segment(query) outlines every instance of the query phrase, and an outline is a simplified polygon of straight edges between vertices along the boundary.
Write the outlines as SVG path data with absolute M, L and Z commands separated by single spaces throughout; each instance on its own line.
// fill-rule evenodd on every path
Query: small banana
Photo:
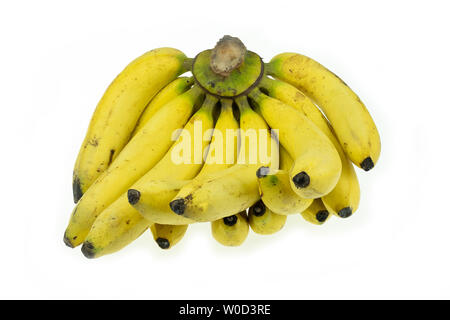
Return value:
M 172 135 L 175 130 L 183 126 L 188 120 L 198 99 L 203 96 L 202 90 L 196 86 L 162 107 L 138 133 L 133 137 L 115 160 L 87 191 L 74 208 L 64 235 L 64 241 L 68 247 L 75 247 L 82 243 L 98 215 L 121 195 L 125 193 L 130 186 L 152 168 L 164 155 L 173 144 Z
M 339 155 L 332 143 L 314 124 L 300 112 L 294 108 L 276 99 L 270 97 L 262 93 L 258 90 L 253 90 L 249 95 L 257 104 L 258 109 L 271 128 L 279 130 L 279 137 L 281 145 L 285 148 L 294 160 L 293 165 L 289 172 L 291 184 L 295 192 L 303 198 L 318 198 L 330 192 L 336 185 L 340 176 L 342 167 Z
M 287 82 L 302 90 L 318 104 L 330 121 L 345 152 L 353 163 L 366 171 L 372 169 L 380 156 L 381 144 L 379 134 L 372 118 L 359 97 L 336 75 L 314 60 L 300 54 L 292 53 L 283 53 L 276 56 L 266 65 L 268 74 Z
M 278 148 L 272 141 L 273 137 L 269 133 L 267 125 L 263 118 L 253 111 L 249 105 L 247 99 L 245 97 L 236 100 L 240 110 L 241 144 L 237 164 L 229 168 L 209 174 L 196 182 L 195 186 L 188 188 L 189 193 L 180 193 L 171 201 L 170 206 L 175 213 L 196 221 L 210 221 L 219 219 L 242 211 L 249 207 L 259 199 L 259 192 L 256 172 L 259 167 L 272 165 L 278 168 Z M 257 151 L 255 159 L 251 159 L 251 146 L 267 145 L 266 153 Z M 253 132 L 254 141 L 246 134 L 242 134 Z
M 160 90 L 147 106 L 144 111 L 140 117 L 134 130 L 131 136 L 134 136 L 138 131 L 142 129 L 149 120 L 157 111 L 167 103 L 186 91 L 192 86 L 194 82 L 193 77 L 179 77 Z
M 257 174 L 262 202 L 272 211 L 277 214 L 286 215 L 299 213 L 308 207 L 312 203 L 313 199 L 305 199 L 300 197 L 291 187 L 288 170 L 292 167 L 293 161 L 285 149 L 280 145 L 280 170 L 275 170 L 271 173 L 268 167 L 262 167 L 258 169 Z
M 286 215 L 280 215 L 275 213 L 268 209 L 262 201 L 259 201 L 250 207 L 248 216 L 250 226 L 255 233 L 263 235 L 268 235 L 273 234 L 281 230 L 285 224 L 287 217 Z
M 341 175 L 336 185 L 332 191 L 322 197 L 322 200 L 329 211 L 343 218 L 348 217 L 357 210 L 360 198 L 360 189 L 355 169 L 345 153 L 336 137 L 330 124 L 313 102 L 301 92 L 293 86 L 287 83 L 277 80 L 272 80 L 268 78 L 264 78 L 261 82 L 261 87 L 267 91 L 270 95 L 295 108 L 301 112 L 319 128 L 329 139 L 333 144 L 339 154 L 342 165 Z
M 211 231 L 213 236 L 216 241 L 225 246 L 240 246 L 244 242 L 248 235 L 249 230 L 249 226 L 246 211 L 239 212 L 241 213 L 230 216 L 211 222 Z
M 107 89 L 97 106 L 90 122 L 88 130 L 77 158 L 73 173 L 73 195 L 75 204 L 86 191 L 117 156 L 127 143 L 134 128 L 144 108 L 159 90 L 186 70 L 183 65 L 187 58 L 181 51 L 171 48 L 160 48 L 148 52 L 131 62 L 114 80 Z
M 235 164 L 237 159 L 238 135 L 239 124 L 235 118 L 233 113 L 232 100 L 228 99 L 223 99 L 221 102 L 221 111 L 214 130 L 212 139 L 208 149 L 208 153 L 204 165 L 199 173 L 191 182 L 186 184 L 179 192 L 179 194 L 189 194 L 192 189 L 196 187 L 197 183 L 202 180 L 203 177 L 218 171 L 223 170 Z
M 323 224 L 329 217 L 329 213 L 325 206 L 320 198 L 316 199 L 314 199 L 313 203 L 306 209 L 305 210 L 301 212 L 302 217 L 307 221 L 314 224 L 319 225 Z
M 174 163 L 173 158 L 174 151 L 183 146 L 185 137 L 194 136 L 195 122 L 200 121 L 202 125 L 201 137 L 205 137 L 205 132 L 210 132 L 213 126 L 213 119 L 212 112 L 217 100 L 211 96 L 207 96 L 202 106 L 191 118 L 184 128 L 186 134 L 180 134 L 176 142 L 161 160 L 149 171 L 135 183 L 131 187 L 129 191 L 124 193 L 103 211 L 95 221 L 83 244 L 82 251 L 87 258 L 95 258 L 118 251 L 136 239 L 152 223 L 180 225 L 192 223 L 193 221 L 173 213 L 168 206 L 170 199 L 177 194 L 177 189 L 160 188 L 158 194 L 160 207 L 151 212 L 147 211 L 140 212 L 134 208 L 143 209 L 137 205 L 145 193 L 147 186 L 156 186 L 160 187 L 164 184 L 153 184 L 154 181 L 186 180 L 192 179 L 201 169 L 203 162 L 195 163 L 195 152 L 190 152 L 190 163 L 182 162 L 178 164 Z M 200 146 L 202 152 L 206 146 L 208 139 L 202 139 Z M 143 213 L 152 220 L 144 219 Z M 189 148 L 194 148 L 193 144 L 189 144 Z M 155 204 L 150 204 L 154 209 Z
M 184 236 L 187 230 L 188 225 L 165 225 L 155 223 L 155 224 L 151 225 L 150 228 L 152 234 L 155 241 L 161 249 L 169 249 L 176 245 Z
M 178 164 L 174 164 L 172 159 L 163 160 L 158 166 L 159 171 L 164 172 L 158 176 L 153 173 L 148 174 L 142 179 L 139 187 L 134 186 L 128 192 L 129 203 L 136 209 L 148 220 L 156 223 L 165 224 L 179 224 L 183 222 L 192 222 L 184 217 L 174 214 L 169 207 L 169 202 L 179 192 L 181 187 L 186 184 L 182 180 L 192 179 L 196 175 L 203 164 L 203 158 L 201 158 L 201 165 L 195 163 L 196 143 L 189 137 L 194 137 L 195 133 L 195 122 L 199 121 L 202 125 L 200 137 L 202 137 L 201 148 L 199 154 L 202 155 L 207 146 L 210 141 L 213 127 L 213 110 L 218 100 L 212 96 L 208 95 L 202 107 L 189 122 L 185 129 L 185 134 L 181 136 L 181 142 L 173 147 L 173 151 L 184 145 L 190 150 L 188 161 L 195 166 L 190 166 L 185 163 Z M 176 185 L 161 184 L 158 180 L 163 179 L 173 179 Z M 173 155 L 170 151 L 165 157 L 170 157 Z M 175 171 L 174 166 L 179 168 Z M 167 167 L 166 169 L 162 165 Z

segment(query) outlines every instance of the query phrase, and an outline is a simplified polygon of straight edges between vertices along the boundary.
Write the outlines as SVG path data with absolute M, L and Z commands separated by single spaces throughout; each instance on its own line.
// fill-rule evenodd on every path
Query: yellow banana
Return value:
M 168 206 L 170 200 L 176 195 L 177 191 L 175 184 L 179 182 L 178 189 L 183 184 L 178 181 L 192 179 L 200 170 L 203 164 L 202 153 L 210 137 L 203 138 L 207 133 L 211 133 L 213 125 L 213 117 L 212 113 L 217 100 L 211 96 L 207 96 L 202 106 L 191 118 L 175 143 L 160 161 L 149 171 L 135 183 L 115 201 L 104 210 L 95 221 L 83 244 L 82 251 L 87 258 L 95 258 L 118 251 L 136 239 L 152 223 L 180 225 L 192 223 L 193 221 L 173 213 Z M 152 212 L 146 211 L 140 212 L 129 204 L 135 205 L 145 199 L 147 195 L 151 195 L 162 207 L 154 208 Z M 200 162 L 196 162 L 196 154 L 193 149 L 197 143 L 190 143 L 187 137 L 194 137 L 199 122 L 201 123 L 200 140 Z M 179 151 L 190 153 L 189 157 L 190 163 L 182 162 L 178 163 L 174 162 L 174 157 Z M 163 181 L 177 181 L 167 187 Z M 152 220 L 144 219 L 143 213 Z M 182 150 L 186 143 L 189 149 Z M 153 193 L 152 186 L 156 191 L 156 198 Z M 137 209 L 143 209 L 138 204 Z M 153 203 L 147 204 L 156 207 Z M 160 113 L 157 113 L 153 119 Z
M 272 211 L 277 214 L 286 215 L 298 213 L 304 210 L 312 203 L 313 199 L 306 199 L 302 198 L 292 190 L 289 177 L 289 169 L 292 167 L 293 161 L 292 159 L 284 148 L 280 146 L 280 170 L 276 170 L 272 172 L 266 167 L 262 167 L 258 169 L 257 174 L 260 189 L 261 199 L 266 206 Z
M 162 107 L 130 141 L 115 160 L 87 191 L 77 204 L 73 211 L 64 236 L 64 242 L 71 247 L 75 247 L 83 242 L 97 216 L 149 170 L 161 159 L 173 143 L 172 138 L 173 131 L 184 125 L 188 121 L 196 102 L 203 93 L 201 89 L 196 86 Z
M 306 209 L 305 210 L 301 212 L 302 217 L 307 221 L 314 224 L 319 225 L 323 224 L 329 217 L 329 213 L 325 206 L 320 198 L 316 199 L 314 199 L 313 203 Z
M 208 149 L 208 153 L 204 165 L 198 175 L 189 183 L 182 188 L 179 193 L 180 195 L 187 194 L 199 184 L 204 177 L 215 172 L 225 169 L 235 164 L 237 159 L 238 135 L 239 124 L 235 118 L 233 113 L 232 100 L 228 99 L 221 100 L 222 108 L 214 130 L 212 139 Z
M 73 173 L 73 193 L 75 204 L 90 186 L 106 169 L 117 156 L 128 141 L 139 117 L 147 104 L 159 90 L 186 70 L 183 65 L 186 57 L 181 51 L 171 48 L 160 48 L 148 52 L 131 62 L 114 80 L 107 89 L 97 106 L 89 125 L 87 133 L 77 158 Z
M 355 170 L 352 164 L 345 153 L 335 135 L 329 123 L 317 107 L 313 104 L 311 100 L 293 86 L 287 83 L 277 80 L 272 80 L 268 78 L 264 78 L 261 82 L 261 87 L 267 91 L 269 95 L 295 108 L 300 111 L 320 129 L 329 139 L 335 147 L 340 157 L 342 165 L 342 172 L 337 184 L 331 192 L 321 198 L 329 211 L 343 218 L 348 217 L 357 210 L 360 198 L 360 190 L 358 181 Z
M 314 100 L 320 107 L 328 118 L 336 133 L 338 138 L 350 160 L 358 166 L 367 171 L 373 168 L 379 157 L 381 146 L 379 134 L 373 120 L 365 106 L 359 98 L 340 78 L 320 64 L 312 59 L 296 53 L 283 53 L 274 57 L 267 66 L 268 73 L 273 76 L 289 83 L 300 89 Z
M 257 104 L 259 110 L 271 128 L 279 130 L 279 137 L 281 145 L 285 148 L 294 160 L 293 165 L 289 172 L 291 185 L 295 192 L 303 198 L 318 198 L 330 192 L 336 185 L 340 176 L 342 167 L 339 155 L 332 143 L 314 124 L 300 112 L 294 108 L 276 99 L 270 97 L 262 93 L 258 90 L 253 90 L 249 95 Z
M 192 85 L 194 81 L 192 77 L 180 77 L 170 83 L 161 90 L 151 101 L 147 106 L 144 111 L 140 117 L 134 130 L 131 136 L 133 136 L 141 129 L 142 129 L 149 120 L 161 107 L 189 89 Z
M 212 234 L 216 241 L 220 243 L 225 246 L 238 246 L 242 244 L 248 236 L 249 226 L 247 216 L 245 211 L 244 211 L 237 214 L 230 216 L 211 222 L 211 230 Z
M 188 225 L 164 225 L 156 223 L 150 226 L 153 237 L 155 241 L 161 249 L 169 249 L 176 245 L 184 236 L 187 230 Z
M 208 152 L 205 164 L 199 173 L 193 181 L 193 185 L 197 181 L 210 174 L 227 168 L 235 164 L 236 164 L 238 149 L 238 134 L 239 124 L 235 118 L 233 113 L 232 100 L 224 99 L 221 102 L 222 108 L 214 130 L 212 139 L 208 149 Z M 186 188 L 192 187 L 192 183 L 183 188 L 181 192 L 187 192 Z M 227 136 L 227 130 L 229 133 Z
M 173 146 L 173 153 L 180 147 L 184 147 L 188 150 L 180 150 L 188 153 L 182 163 L 176 166 L 180 167 L 175 170 L 172 158 L 173 154 L 169 153 L 165 156 L 170 158 L 158 164 L 158 168 L 161 173 L 157 175 L 150 173 L 145 177 L 146 184 L 140 182 L 139 187 L 134 186 L 128 192 L 129 203 L 135 208 L 148 220 L 156 223 L 165 224 L 181 224 L 184 222 L 193 222 L 186 218 L 175 214 L 171 211 L 169 204 L 170 200 L 179 192 L 181 187 L 184 185 L 183 180 L 192 179 L 199 171 L 203 162 L 203 153 L 207 146 L 210 140 L 213 126 L 213 108 L 218 100 L 212 96 L 207 96 L 203 107 L 199 110 L 186 127 L 180 143 Z M 201 140 L 200 150 L 196 150 L 196 142 L 191 139 L 196 134 L 195 121 L 202 124 L 200 135 Z M 164 179 L 174 179 L 172 185 L 162 184 L 157 181 Z M 196 159 L 195 152 L 201 157 Z M 167 168 L 161 167 L 163 163 Z M 163 189 L 159 189 L 162 185 Z
M 259 199 L 259 193 L 256 172 L 259 167 L 271 165 L 278 167 L 278 148 L 274 145 L 265 120 L 251 109 L 246 98 L 242 97 L 236 100 L 240 110 L 241 144 L 237 164 L 229 168 L 211 173 L 198 180 L 195 186 L 189 188 L 187 193 L 179 193 L 170 204 L 172 210 L 179 215 L 198 221 L 213 221 L 243 211 Z M 260 146 L 266 146 L 265 150 Z
M 268 208 L 265 205 L 262 201 L 259 201 L 250 207 L 248 216 L 250 226 L 255 233 L 263 235 L 268 235 L 273 234 L 281 230 L 285 224 L 287 217 L 286 215 L 280 215 L 273 212 Z

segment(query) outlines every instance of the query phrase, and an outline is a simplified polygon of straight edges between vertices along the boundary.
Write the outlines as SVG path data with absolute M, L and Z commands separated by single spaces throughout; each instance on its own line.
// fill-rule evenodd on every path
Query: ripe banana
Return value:
M 329 211 L 343 218 L 348 217 L 357 210 L 360 198 L 360 190 L 358 181 L 354 167 L 343 150 L 332 129 L 328 121 L 310 99 L 292 85 L 278 80 L 272 80 L 268 78 L 264 78 L 261 82 L 261 87 L 265 90 L 272 96 L 289 105 L 295 108 L 301 112 L 319 128 L 329 139 L 333 144 L 339 154 L 342 165 L 342 172 L 337 184 L 331 192 L 321 198 Z
M 180 193 L 170 204 L 171 209 L 178 214 L 197 221 L 212 221 L 243 211 L 259 199 L 258 181 L 256 175 L 257 169 L 262 166 L 273 166 L 278 167 L 278 149 L 269 132 L 268 127 L 264 120 L 249 107 L 248 100 L 244 97 L 236 99 L 240 112 L 241 144 L 237 164 L 227 169 L 212 173 L 199 180 L 193 188 L 189 188 L 189 193 Z M 266 150 L 260 146 L 266 145 Z M 257 146 L 257 150 L 253 149 Z
M 240 246 L 244 242 L 248 235 L 249 230 L 249 226 L 246 211 L 239 212 L 241 213 L 230 216 L 211 222 L 211 231 L 214 239 L 220 243 L 225 246 Z
M 155 241 L 161 249 L 169 249 L 176 245 L 184 236 L 187 230 L 188 225 L 164 225 L 156 223 L 150 226 L 153 237 Z
M 174 145 L 172 153 L 166 155 L 169 159 L 158 164 L 158 170 L 160 174 L 151 173 L 143 179 L 146 183 L 140 183 L 138 188 L 135 186 L 128 191 L 129 203 L 143 215 L 143 217 L 152 222 L 163 224 L 180 224 L 184 222 L 193 222 L 186 218 L 175 214 L 171 211 L 169 204 L 170 200 L 179 192 L 181 187 L 186 184 L 182 180 L 192 179 L 198 172 L 203 164 L 203 158 L 197 159 L 201 161 L 196 164 L 195 153 L 202 155 L 211 139 L 213 124 L 213 109 L 218 99 L 208 95 L 203 106 L 188 123 L 183 134 L 180 143 Z M 189 154 L 183 156 L 190 157 L 178 165 L 173 163 L 173 153 L 185 145 L 189 150 L 181 150 Z M 196 150 L 196 143 L 190 139 L 195 136 L 195 123 L 196 121 L 202 124 L 200 136 L 202 138 L 200 150 Z M 162 185 L 156 180 L 175 179 L 175 183 Z M 168 168 L 161 167 L 162 164 Z
M 274 57 L 267 66 L 268 74 L 287 82 L 302 90 L 318 104 L 328 118 L 336 133 L 338 138 L 350 160 L 365 171 L 372 169 L 378 160 L 381 147 L 380 137 L 374 122 L 365 106 L 356 94 L 336 75 L 314 60 L 302 55 L 294 53 L 283 53 Z
M 249 95 L 257 104 L 258 109 L 271 128 L 279 130 L 279 137 L 281 145 L 285 148 L 294 160 L 294 163 L 289 172 L 291 185 L 295 192 L 303 198 L 318 198 L 330 192 L 336 185 L 340 176 L 342 167 L 339 155 L 332 143 L 315 125 L 300 112 L 294 108 L 276 99 L 270 97 L 262 93 L 258 90 L 253 90 Z
M 238 135 L 239 124 L 235 118 L 233 113 L 232 100 L 228 99 L 223 99 L 221 102 L 221 111 L 214 130 L 212 139 L 208 149 L 208 153 L 204 165 L 199 173 L 191 182 L 187 184 L 180 190 L 179 195 L 188 194 L 200 184 L 203 178 L 208 175 L 225 169 L 235 164 L 237 159 Z
M 257 174 L 262 202 L 272 211 L 277 214 L 286 215 L 299 213 L 307 208 L 312 203 L 313 199 L 305 199 L 296 194 L 291 187 L 289 175 L 289 169 L 292 167 L 293 161 L 285 149 L 280 145 L 280 170 L 276 170 L 272 172 L 266 167 L 262 167 L 258 169 Z
M 89 125 L 87 133 L 77 158 L 73 173 L 73 195 L 75 204 L 93 183 L 117 156 L 128 141 L 139 117 L 147 104 L 159 90 L 186 70 L 183 65 L 187 58 L 181 51 L 170 48 L 160 48 L 148 52 L 131 62 L 114 80 L 107 89 L 97 106 Z
M 200 137 L 207 137 L 200 142 L 200 155 L 211 138 L 206 133 L 212 134 L 213 118 L 212 112 L 217 100 L 211 96 L 207 96 L 202 106 L 191 118 L 178 138 L 176 142 L 158 163 L 132 186 L 128 192 L 124 192 L 120 197 L 104 210 L 95 221 L 83 244 L 82 251 L 87 258 L 94 258 L 118 251 L 136 239 L 152 223 L 180 225 L 188 224 L 194 222 L 186 218 L 179 216 L 170 211 L 168 204 L 178 191 L 174 183 L 167 187 L 164 182 L 174 180 L 178 181 L 192 179 L 200 170 L 204 161 L 200 156 L 200 162 L 195 162 L 196 153 L 190 148 L 195 148 L 196 143 L 189 143 L 186 152 L 190 152 L 189 163 L 183 162 L 176 164 L 173 160 L 174 155 L 184 147 L 186 137 L 194 137 L 194 131 L 198 130 L 196 122 L 201 122 L 201 128 Z M 145 199 L 148 194 L 156 200 L 156 204 L 147 201 L 147 205 L 152 207 L 152 211 L 138 211 L 134 208 L 143 209 L 137 204 Z M 142 214 L 153 219 L 146 220 Z M 155 205 L 160 204 L 159 209 Z
M 197 87 L 191 89 L 162 107 L 130 141 L 115 160 L 87 191 L 74 209 L 64 236 L 64 242 L 70 247 L 75 247 L 82 243 L 98 215 L 122 194 L 137 180 L 153 167 L 163 156 L 173 143 L 172 138 L 173 131 L 184 125 L 188 121 L 196 102 L 203 94 L 202 90 Z
M 157 94 L 151 101 L 147 106 L 144 111 L 140 117 L 134 130 L 131 136 L 133 136 L 141 129 L 142 129 L 149 120 L 161 107 L 189 89 L 193 85 L 194 81 L 192 77 L 180 77 L 170 83 L 161 90 Z
M 275 213 L 268 209 L 262 201 L 259 201 L 249 208 L 249 222 L 250 226 L 255 233 L 263 235 L 268 235 L 273 234 L 281 230 L 285 224 L 287 217 L 286 215 L 280 215 Z
M 183 188 L 181 192 L 187 192 L 187 189 L 204 177 L 210 174 L 227 168 L 235 164 L 237 160 L 238 144 L 239 133 L 238 135 L 239 123 L 235 118 L 233 113 L 232 100 L 228 99 L 223 99 L 221 102 L 221 112 L 215 126 L 212 139 L 208 149 L 208 153 L 203 167 L 197 176 L 193 179 L 192 183 Z
M 305 210 L 301 212 L 302 217 L 307 221 L 314 224 L 319 225 L 323 224 L 329 217 L 329 213 L 325 206 L 320 198 L 316 199 L 314 199 L 313 203 L 306 209 Z

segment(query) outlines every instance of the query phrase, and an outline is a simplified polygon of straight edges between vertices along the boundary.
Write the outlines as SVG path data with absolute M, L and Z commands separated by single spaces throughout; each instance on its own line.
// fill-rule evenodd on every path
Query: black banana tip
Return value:
M 139 191 L 134 189 L 129 189 L 127 194 L 128 198 L 128 202 L 132 205 L 134 205 L 138 203 L 141 195 Z
M 257 179 L 258 178 L 262 178 L 267 176 L 269 172 L 269 168 L 265 166 L 263 166 L 259 168 L 256 172 Z
M 259 200 L 258 202 L 254 204 L 251 208 L 251 210 L 254 216 L 260 217 L 260 216 L 264 215 L 266 211 L 266 207 L 262 201 L 263 200 Z
M 372 169 L 374 166 L 374 164 L 371 158 L 369 156 L 362 161 L 360 165 L 361 167 L 364 171 L 368 171 Z
M 156 241 L 158 245 L 161 249 L 168 249 L 170 247 L 170 243 L 168 239 L 158 237 L 156 240 Z
M 344 208 L 340 210 L 339 209 L 338 215 L 342 218 L 347 218 L 351 216 L 352 214 L 352 209 L 350 207 L 346 207 Z
M 186 207 L 184 199 L 176 199 L 170 202 L 170 207 L 173 212 L 179 215 L 183 215 Z
M 77 203 L 80 199 L 82 197 L 83 193 L 81 189 L 81 186 L 80 181 L 78 177 L 75 177 L 73 180 L 73 186 L 72 184 L 73 190 L 73 195 L 74 203 Z
M 86 258 L 91 259 L 95 257 L 95 249 L 92 243 L 88 242 L 84 242 L 82 246 L 81 251 Z
M 223 218 L 223 220 L 224 224 L 228 226 L 232 226 L 236 224 L 238 219 L 236 215 L 234 215 L 227 217 Z
M 65 232 L 63 239 L 64 244 L 68 247 L 73 248 L 74 248 L 74 247 L 66 233 Z
M 326 210 L 321 210 L 316 213 L 316 220 L 321 223 L 325 221 L 328 217 L 329 216 L 329 212 Z
M 297 188 L 306 188 L 310 183 L 310 178 L 308 174 L 306 172 L 302 171 L 293 177 L 292 180 L 294 184 Z

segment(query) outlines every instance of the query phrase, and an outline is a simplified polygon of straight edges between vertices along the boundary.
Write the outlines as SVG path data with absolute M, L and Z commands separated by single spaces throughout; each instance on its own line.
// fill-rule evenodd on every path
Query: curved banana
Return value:
M 152 172 L 152 170 L 139 181 L 139 188 L 136 183 L 132 188 L 128 190 L 127 195 L 128 203 L 135 209 L 147 220 L 155 223 L 179 225 L 185 223 L 193 223 L 194 221 L 176 215 L 170 210 L 169 203 L 172 198 L 178 193 L 183 186 L 190 182 L 190 180 L 172 180 L 168 172 L 166 180 L 154 178 L 156 171 Z M 169 168 L 170 163 L 166 162 L 166 164 Z M 151 216 L 152 219 L 145 218 Z
M 330 212 L 343 218 L 348 217 L 357 210 L 360 198 L 360 189 L 359 184 L 355 170 L 352 164 L 345 153 L 335 135 L 328 121 L 310 99 L 293 86 L 287 83 L 277 80 L 273 80 L 265 77 L 261 82 L 261 87 L 267 91 L 269 95 L 295 108 L 300 111 L 320 129 L 329 139 L 333 144 L 339 154 L 342 165 L 342 172 L 337 184 L 331 192 L 321 198 L 325 205 Z
M 289 175 L 289 169 L 292 167 L 293 161 L 285 149 L 280 145 L 280 170 L 275 170 L 271 173 L 268 167 L 262 167 L 258 169 L 257 174 L 261 197 L 261 199 L 266 206 L 272 211 L 277 214 L 284 215 L 295 214 L 300 212 L 307 208 L 312 203 L 313 199 L 305 199 L 300 197 L 291 187 Z
M 246 211 L 239 212 L 241 213 L 230 216 L 211 222 L 211 231 L 213 236 L 216 241 L 225 246 L 239 246 L 244 242 L 248 235 L 249 230 L 249 226 Z
M 176 245 L 184 236 L 187 230 L 188 225 L 164 225 L 156 223 L 150 226 L 153 237 L 155 241 L 161 249 L 169 249 Z
M 301 212 L 302 217 L 307 221 L 314 224 L 319 225 L 323 224 L 329 217 L 329 213 L 325 206 L 320 198 L 316 199 L 314 199 L 313 203 L 306 209 L 305 210 Z
M 170 83 L 158 92 L 156 96 L 151 100 L 140 117 L 134 130 L 131 136 L 133 136 L 141 129 L 142 129 L 149 120 L 161 107 L 189 89 L 194 83 L 193 77 L 180 77 Z
M 204 165 L 199 173 L 193 180 L 193 185 L 197 181 L 210 174 L 227 168 L 235 164 L 236 164 L 238 151 L 238 134 L 239 124 L 233 113 L 232 100 L 226 99 L 221 99 L 221 112 L 214 129 L 212 139 L 208 149 L 208 153 Z M 183 188 L 181 192 L 187 192 L 187 188 L 192 186 L 192 183 Z
M 258 181 L 256 175 L 257 169 L 262 166 L 270 166 L 278 167 L 278 148 L 269 132 L 265 120 L 251 109 L 246 98 L 242 97 L 237 99 L 240 112 L 241 144 L 237 164 L 229 168 L 211 173 L 196 182 L 195 186 L 189 188 L 189 193 L 179 193 L 175 199 L 170 203 L 171 209 L 178 214 L 197 221 L 213 221 L 245 210 L 259 199 Z M 266 146 L 265 150 L 260 146 Z
M 276 99 L 270 97 L 262 93 L 258 90 L 253 90 L 249 95 L 257 104 L 259 111 L 272 129 L 278 129 L 280 142 L 286 149 L 295 162 L 289 172 L 291 185 L 295 192 L 303 198 L 318 198 L 330 192 L 336 185 L 340 176 L 342 167 L 339 155 L 332 143 L 314 124 L 300 112 L 294 108 Z
M 287 82 L 302 90 L 318 104 L 328 118 L 336 133 L 338 138 L 350 160 L 358 166 L 367 171 L 373 168 L 379 157 L 381 146 L 379 134 L 374 122 L 365 106 L 359 98 L 340 78 L 320 64 L 312 59 L 296 53 L 283 53 L 274 57 L 267 66 L 268 74 Z
M 210 138 L 204 136 L 212 131 L 213 123 L 213 117 L 212 113 L 217 100 L 211 96 L 207 96 L 202 106 L 191 118 L 178 138 L 176 142 L 158 163 L 135 183 L 115 201 L 104 210 L 95 221 L 83 244 L 82 251 L 87 258 L 95 258 L 118 251 L 133 241 L 145 231 L 151 223 L 182 225 L 192 223 L 193 221 L 177 215 L 170 211 L 168 204 L 171 198 L 176 195 L 177 191 L 172 183 L 171 188 L 163 189 L 164 181 L 192 179 L 200 170 L 203 164 L 202 153 Z M 151 213 L 147 211 L 143 212 L 137 211 L 131 204 L 135 205 L 145 198 L 149 190 L 148 195 L 152 195 L 153 199 L 157 199 L 161 207 L 155 209 L 155 205 L 151 204 L 156 211 Z M 195 131 L 200 129 L 201 142 L 199 140 L 200 151 L 200 159 L 196 159 L 196 153 L 193 149 L 197 143 L 191 143 L 187 137 L 194 137 Z M 177 164 L 174 159 L 180 150 L 189 154 L 189 158 Z M 156 196 L 152 193 L 151 186 L 158 187 L 159 192 Z M 152 220 L 145 219 L 142 213 L 147 216 L 151 216 Z M 197 126 L 201 122 L 201 129 Z M 186 144 L 188 149 L 183 149 Z M 157 113 L 153 119 L 160 113 Z M 141 209 L 138 205 L 136 208 Z
M 263 235 L 268 235 L 273 234 L 281 230 L 285 224 L 287 217 L 286 215 L 280 215 L 275 213 L 268 209 L 262 201 L 259 201 L 250 207 L 248 216 L 250 226 L 255 233 Z
M 198 184 L 205 176 L 225 169 L 235 164 L 237 159 L 238 147 L 238 134 L 239 124 L 235 118 L 233 113 L 232 100 L 228 99 L 223 99 L 221 102 L 221 111 L 214 130 L 212 139 L 208 149 L 208 153 L 204 165 L 198 175 L 189 183 L 183 187 L 175 198 L 179 195 L 190 194 L 191 190 L 195 189 Z
M 162 107 L 138 133 L 133 137 L 115 160 L 87 191 L 77 204 L 73 211 L 64 236 L 64 242 L 70 247 L 74 247 L 82 243 L 98 215 L 122 194 L 126 192 L 128 188 L 154 166 L 163 156 L 173 143 L 172 135 L 175 130 L 183 126 L 188 121 L 196 102 L 203 94 L 201 89 L 196 86 Z
M 182 139 L 179 144 L 174 145 L 173 152 L 177 151 L 181 147 L 186 149 L 182 151 L 184 157 L 183 162 L 176 166 L 180 168 L 174 168 L 173 160 L 169 159 L 162 162 L 167 168 L 165 169 L 158 164 L 159 170 L 163 173 L 158 175 L 150 173 L 141 180 L 147 183 L 140 183 L 139 187 L 133 186 L 128 192 L 129 203 L 143 215 L 143 217 L 152 222 L 163 224 L 181 224 L 184 222 L 193 222 L 172 212 L 169 205 L 170 200 L 177 195 L 181 187 L 185 185 L 182 180 L 192 179 L 198 172 L 203 164 L 203 154 L 211 138 L 213 123 L 213 109 L 217 102 L 217 99 L 208 95 L 202 107 L 190 121 L 181 135 Z M 201 144 L 196 143 L 195 138 L 196 133 L 195 122 L 201 123 L 201 132 L 198 132 L 201 139 Z M 164 179 L 173 179 L 175 186 L 162 184 L 158 181 Z M 200 145 L 201 149 L 196 151 L 196 145 Z M 165 157 L 173 157 L 173 153 L 169 154 Z M 201 156 L 196 160 L 196 154 Z M 190 163 L 194 164 L 194 166 L 188 164 Z M 163 189 L 159 188 L 163 185 Z M 186 155 L 183 153 L 187 151 Z
M 73 196 L 76 204 L 89 187 L 106 169 L 127 143 L 139 117 L 147 104 L 159 90 L 186 70 L 182 64 L 187 58 L 181 51 L 171 48 L 160 48 L 148 52 L 131 62 L 114 80 L 107 89 L 97 106 L 90 122 L 88 130 L 77 158 L 73 173 Z

